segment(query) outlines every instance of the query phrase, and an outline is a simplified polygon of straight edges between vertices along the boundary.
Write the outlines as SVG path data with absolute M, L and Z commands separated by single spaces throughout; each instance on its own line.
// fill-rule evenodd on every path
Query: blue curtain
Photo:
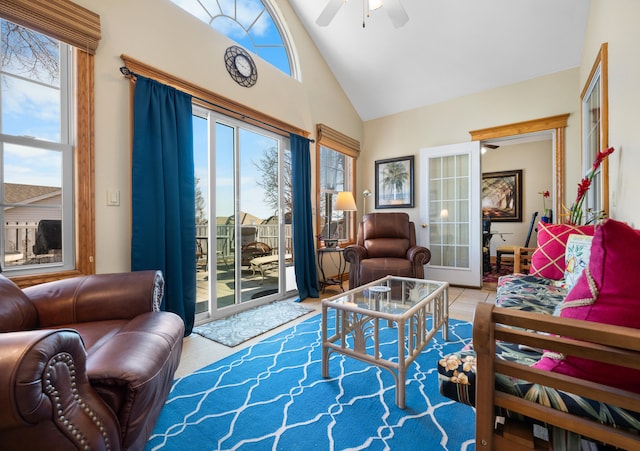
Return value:
M 301 301 L 309 297 L 319 298 L 317 273 L 316 268 L 312 216 L 311 191 L 311 167 L 309 147 L 310 140 L 295 134 L 290 134 L 290 144 L 292 156 L 293 222 L 292 226 L 294 261 L 297 287 Z
M 191 333 L 194 322 L 196 295 L 196 267 L 195 196 L 193 148 L 192 111 L 191 96 L 142 76 L 137 76 L 134 99 L 134 119 L 132 177 L 132 227 L 131 270 L 161 269 L 165 278 L 165 296 L 162 309 L 178 314 L 185 321 L 185 336 Z

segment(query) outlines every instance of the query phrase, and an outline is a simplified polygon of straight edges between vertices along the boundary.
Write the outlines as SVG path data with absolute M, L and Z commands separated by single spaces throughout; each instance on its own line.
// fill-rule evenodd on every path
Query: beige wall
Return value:
M 499 235 L 493 237 L 491 243 L 491 255 L 496 256 L 496 246 L 505 245 L 524 245 L 532 213 L 538 212 L 537 222 L 542 215 L 543 204 L 540 192 L 551 191 L 553 182 L 553 152 L 551 140 L 535 142 L 504 146 L 489 151 L 481 157 L 482 172 L 496 172 L 522 169 L 522 222 L 492 222 L 492 230 L 508 233 L 503 236 L 504 242 Z M 536 246 L 536 235 L 534 231 L 529 246 Z M 551 209 L 551 198 L 546 200 L 546 207 Z
M 611 159 L 611 204 L 613 217 L 640 225 L 640 213 L 634 196 L 640 188 L 636 171 L 640 164 L 640 139 L 637 135 L 638 115 L 636 105 L 640 104 L 640 61 L 637 57 L 637 44 L 640 40 L 640 30 L 633 21 L 640 16 L 640 3 L 635 0 L 593 0 L 581 67 L 367 122 L 363 124 L 285 0 L 276 1 L 291 33 L 298 53 L 303 82 L 291 79 L 256 57 L 260 81 L 249 90 L 234 83 L 224 69 L 223 54 L 231 42 L 203 25 L 195 22 L 181 10 L 165 0 L 75 0 L 80 4 L 100 14 L 103 36 L 96 58 L 96 206 L 97 242 L 96 263 L 98 272 L 128 270 L 130 255 L 130 113 L 129 83 L 119 74 L 122 53 L 308 131 L 314 136 L 316 123 L 324 123 L 360 141 L 364 147 L 357 164 L 357 193 L 374 185 L 374 160 L 407 155 L 417 155 L 420 148 L 469 141 L 469 131 L 499 125 L 566 113 L 571 114 L 567 131 L 566 195 L 570 204 L 575 194 L 575 187 L 581 176 L 579 152 L 580 139 L 579 94 L 601 43 L 609 41 L 610 144 L 618 149 Z M 106 207 L 106 194 L 108 187 L 121 190 L 121 207 Z M 417 209 L 408 209 L 413 219 L 418 217 Z M 420 186 L 420 174 L 416 170 L 416 186 Z M 357 196 L 358 205 L 362 205 L 362 196 Z M 419 191 L 415 200 L 420 205 Z M 374 206 L 370 198 L 369 211 Z
M 562 114 L 570 113 L 566 135 L 567 155 L 566 171 L 578 177 L 579 169 L 579 71 L 578 68 L 463 97 L 450 101 L 405 112 L 383 118 L 365 122 L 365 135 L 364 150 L 358 161 L 358 177 L 359 193 L 366 188 L 373 190 L 375 160 L 406 155 L 418 155 L 420 149 L 436 146 L 470 141 L 469 131 Z M 415 221 L 419 219 L 420 192 L 416 192 L 415 208 L 406 210 Z M 415 187 L 421 186 L 421 174 L 416 170 Z M 577 157 L 577 168 L 573 168 Z M 549 178 L 553 174 L 549 168 Z
M 608 62 L 609 76 L 609 145 L 617 149 L 609 158 L 610 176 L 610 204 L 612 217 L 629 223 L 636 227 L 640 227 L 640 211 L 637 192 L 640 192 L 640 178 L 637 173 L 640 166 L 640 137 L 639 130 L 640 116 L 638 105 L 640 105 L 640 54 L 637 46 L 640 41 L 640 29 L 637 25 L 637 20 L 640 15 L 640 3 L 636 0 L 592 0 L 586 37 L 583 49 L 580 76 L 580 87 L 585 83 L 602 43 L 607 42 L 609 54 Z
M 363 129 L 362 122 L 285 0 L 277 1 L 295 43 L 301 68 L 302 82 L 293 79 L 256 57 L 258 69 L 258 83 L 252 88 L 239 87 L 229 76 L 225 69 L 223 56 L 226 48 L 233 43 L 191 17 L 167 0 L 75 0 L 81 5 L 101 15 L 102 39 L 96 55 L 95 73 L 96 107 L 95 113 L 96 127 L 95 165 L 96 169 L 96 268 L 98 273 L 125 270 L 130 268 L 130 197 L 130 109 L 129 82 L 122 77 L 118 69 L 123 65 L 119 55 L 124 54 L 240 103 L 308 131 L 314 137 L 316 123 L 324 123 L 358 140 L 362 140 Z M 107 188 L 120 189 L 121 206 L 117 207 L 106 207 Z M 315 156 L 312 150 L 312 165 L 315 165 Z

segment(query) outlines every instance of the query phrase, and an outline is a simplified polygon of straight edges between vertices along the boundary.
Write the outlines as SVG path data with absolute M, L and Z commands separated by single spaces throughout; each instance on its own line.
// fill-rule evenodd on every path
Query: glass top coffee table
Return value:
M 443 282 L 392 276 L 388 276 L 333 297 L 322 300 L 322 377 L 329 378 L 329 356 L 332 351 L 387 369 L 393 374 L 396 385 L 396 405 L 400 408 L 405 408 L 406 369 L 413 362 L 440 328 L 444 340 L 448 340 L 448 282 Z M 387 320 L 389 327 L 397 328 L 398 350 L 397 361 L 382 358 L 379 351 L 380 320 Z M 335 310 L 335 324 L 330 327 L 328 315 L 330 309 Z

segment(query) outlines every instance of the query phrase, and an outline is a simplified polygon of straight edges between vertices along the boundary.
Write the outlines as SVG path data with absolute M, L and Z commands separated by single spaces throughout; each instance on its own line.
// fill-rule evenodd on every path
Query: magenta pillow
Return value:
M 636 230 L 621 222 L 610 219 L 596 229 L 591 248 L 589 264 L 582 274 L 561 305 L 560 317 L 584 320 L 640 329 L 640 292 L 638 288 L 638 273 L 640 266 L 640 230 Z M 546 351 L 543 357 L 534 367 L 609 385 L 640 394 L 640 371 Z
M 559 280 L 563 279 L 565 271 L 565 250 L 568 239 L 571 234 L 579 234 L 591 236 L 594 234 L 594 225 L 582 226 L 578 226 L 566 224 L 550 224 L 541 222 L 538 224 L 537 241 L 537 247 L 532 256 L 530 274 L 536 276 L 555 280 Z

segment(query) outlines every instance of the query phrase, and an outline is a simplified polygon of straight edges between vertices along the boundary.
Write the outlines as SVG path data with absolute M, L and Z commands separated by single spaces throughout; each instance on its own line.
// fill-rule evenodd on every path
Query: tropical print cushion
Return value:
M 586 267 L 588 266 L 592 241 L 594 237 L 590 236 L 577 234 L 571 234 L 568 238 L 565 255 L 565 271 L 564 280 L 567 290 L 571 290 Z
M 555 308 L 563 301 L 567 294 L 567 290 L 563 285 L 559 284 L 552 280 L 531 275 L 516 274 L 499 277 L 495 304 L 502 307 L 521 310 L 530 312 L 546 314 L 552 314 Z
M 565 270 L 565 250 L 568 239 L 571 234 L 594 235 L 594 225 L 580 226 L 565 224 L 549 224 L 541 222 L 538 225 L 538 230 L 537 241 L 538 245 L 532 256 L 530 274 L 537 276 L 555 280 L 559 280 L 563 279 Z

